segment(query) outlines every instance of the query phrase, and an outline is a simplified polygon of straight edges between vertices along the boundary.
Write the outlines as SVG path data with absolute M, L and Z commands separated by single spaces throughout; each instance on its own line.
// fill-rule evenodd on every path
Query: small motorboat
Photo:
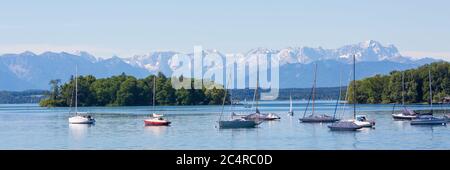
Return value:
M 439 118 L 429 115 L 424 115 L 417 117 L 418 118 L 412 120 L 410 124 L 413 125 L 446 125 L 446 124 L 448 121 L 448 119 L 444 117 L 443 118 Z
M 72 124 L 93 124 L 95 123 L 95 119 L 89 115 L 82 115 L 76 114 L 78 115 L 69 118 L 69 123 Z
M 314 114 L 314 115 L 305 116 L 305 117 L 299 119 L 301 122 L 306 123 L 321 123 L 319 122 L 326 123 L 330 123 L 339 121 L 340 120 L 334 117 L 323 114 L 319 114 L 321 115 Z
M 219 123 L 219 128 L 225 129 L 236 128 L 254 128 L 258 126 L 262 121 L 247 120 L 240 118 L 236 119 L 230 120 L 220 120 Z
M 355 123 L 355 120 L 343 120 L 333 123 L 327 127 L 332 131 L 355 131 L 362 128 L 362 127 Z
M 172 123 L 171 122 L 166 120 L 162 117 L 154 117 L 144 120 L 145 125 L 148 126 L 168 126 Z
M 354 123 L 364 128 L 365 127 L 371 128 L 371 127 L 375 126 L 375 121 L 371 120 L 368 119 L 366 115 L 356 115 L 356 121 Z

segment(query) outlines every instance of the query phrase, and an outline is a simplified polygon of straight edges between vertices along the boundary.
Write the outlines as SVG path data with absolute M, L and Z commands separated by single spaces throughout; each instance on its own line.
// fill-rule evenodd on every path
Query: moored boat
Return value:
M 306 123 L 330 123 L 334 122 L 339 121 L 339 119 L 332 116 L 324 115 L 326 114 L 323 114 L 319 115 L 313 115 L 305 116 L 304 118 L 300 118 L 300 121 Z
M 76 65 L 75 82 L 75 116 L 69 118 L 68 120 L 70 124 L 93 124 L 95 123 L 95 119 L 91 116 L 85 112 L 84 113 L 78 112 L 78 106 L 77 108 L 78 102 L 78 70 Z
M 241 117 L 237 118 L 235 118 L 235 116 L 239 116 L 233 112 L 232 112 L 229 120 L 222 120 L 222 116 L 224 111 L 224 108 L 226 100 L 228 90 L 227 90 L 230 80 L 227 84 L 227 86 L 225 89 L 225 94 L 223 100 L 222 108 L 220 116 L 218 121 L 218 125 L 220 129 L 225 129 L 244 128 L 254 128 L 258 126 L 262 121 L 256 120 L 247 120 Z M 232 94 L 230 94 L 230 101 L 232 98 Z M 232 108 L 232 102 L 230 107 Z
M 314 76 L 314 80 L 313 85 L 311 90 L 311 94 L 309 98 L 308 103 L 302 118 L 299 119 L 300 122 L 305 123 L 330 123 L 335 122 L 340 120 L 336 118 L 335 115 L 331 116 L 329 116 L 325 114 L 319 114 L 315 113 L 315 95 L 316 89 L 317 69 L 317 64 L 315 64 Z M 309 105 L 309 103 L 312 99 L 312 110 L 310 115 L 306 116 L 306 113 L 308 109 Z
M 153 117 L 155 118 L 151 118 L 144 120 L 145 125 L 148 126 L 167 126 L 171 124 L 171 122 L 166 120 L 162 117 Z
M 224 129 L 233 128 L 254 128 L 258 126 L 262 121 L 258 122 L 257 121 L 247 120 L 239 118 L 240 119 L 224 120 L 220 120 L 219 123 L 219 127 Z
M 69 118 L 69 123 L 72 124 L 93 124 L 95 123 L 95 119 L 89 115 L 84 115 L 76 114 L 78 115 Z
M 356 110 L 356 106 L 357 100 L 353 101 L 353 119 L 341 120 L 332 124 L 327 127 L 329 127 L 331 131 L 355 131 L 362 128 L 367 127 L 372 127 L 375 125 L 375 121 L 369 121 L 366 116 L 367 115 L 358 115 L 357 117 Z M 357 89 L 356 86 L 356 64 L 355 55 L 353 55 L 353 89 Z M 353 99 L 356 99 L 356 90 L 353 90 Z
M 438 118 L 433 116 L 433 103 L 432 98 L 433 100 L 432 89 L 432 84 L 431 73 L 431 69 L 430 67 L 428 76 L 429 78 L 429 100 L 431 109 L 430 114 L 425 115 L 421 115 L 414 119 L 409 123 L 412 125 L 446 125 L 447 121 L 448 121 L 447 118 L 443 117 L 444 118 Z
M 404 73 L 402 73 L 402 84 L 401 82 L 402 88 L 402 106 L 403 108 L 401 112 L 399 113 L 395 113 L 395 107 L 396 105 L 394 104 L 392 112 L 392 117 L 396 120 L 411 120 L 416 118 L 420 115 L 415 112 L 415 111 L 407 109 L 405 105 L 405 88 L 404 77 Z
M 444 117 L 445 118 L 439 118 L 432 116 L 419 116 L 418 118 L 414 119 L 411 121 L 411 125 L 446 125 L 446 124 L 448 121 L 448 119 Z
M 375 121 L 371 120 L 368 119 L 366 115 L 356 115 L 356 119 L 355 124 L 356 124 L 364 128 L 364 127 L 368 127 L 369 128 L 375 126 Z
M 153 113 L 152 113 L 150 118 L 144 120 L 145 127 L 146 126 L 168 126 L 172 123 L 171 122 L 162 117 L 164 116 L 163 114 Z M 152 106 L 152 110 L 155 110 L 156 100 L 156 74 L 153 78 L 153 93 Z
M 355 131 L 362 128 L 363 127 L 359 125 L 354 122 L 355 121 L 349 120 L 344 120 L 336 122 L 328 126 L 330 130 L 335 131 Z

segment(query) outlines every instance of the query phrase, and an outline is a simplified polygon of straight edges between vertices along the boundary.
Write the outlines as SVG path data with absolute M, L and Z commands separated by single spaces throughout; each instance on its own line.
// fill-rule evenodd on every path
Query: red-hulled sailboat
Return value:
M 164 119 L 162 114 L 152 113 L 152 114 L 151 118 L 147 119 L 144 120 L 145 126 L 168 126 L 172 123 L 171 122 L 165 119 Z M 156 76 L 152 79 L 154 80 L 153 85 L 153 110 L 155 110 L 155 98 L 156 80 Z

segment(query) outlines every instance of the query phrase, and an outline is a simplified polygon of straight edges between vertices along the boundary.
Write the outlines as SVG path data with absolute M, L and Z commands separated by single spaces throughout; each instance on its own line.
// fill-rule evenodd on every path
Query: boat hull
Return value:
M 328 126 L 328 128 L 332 131 L 357 131 L 357 130 L 362 128 L 362 127 L 358 125 L 353 122 L 337 122 L 335 123 L 334 123 Z
M 88 118 L 80 116 L 77 116 L 69 118 L 69 123 L 72 124 L 93 124 L 95 123 L 95 119 L 91 118 Z
M 435 119 L 416 119 L 412 120 L 410 124 L 413 125 L 447 125 L 445 124 L 449 121 L 447 119 L 443 118 L 441 119 L 437 118 Z
M 419 117 L 415 115 L 411 115 L 397 114 L 392 114 L 392 116 L 394 119 L 401 120 L 411 120 L 416 118 Z
M 145 127 L 146 126 L 168 126 L 172 123 L 171 122 L 167 121 L 152 121 L 144 120 Z
M 267 114 L 253 113 L 255 114 L 246 115 L 248 116 L 243 116 L 242 118 L 249 121 L 269 121 L 282 119 L 277 115 L 272 113 L 273 114 Z
M 310 116 L 302 118 L 299 119 L 300 122 L 305 123 L 331 123 L 339 121 L 339 119 L 329 116 L 325 115 L 321 115 L 319 116 Z

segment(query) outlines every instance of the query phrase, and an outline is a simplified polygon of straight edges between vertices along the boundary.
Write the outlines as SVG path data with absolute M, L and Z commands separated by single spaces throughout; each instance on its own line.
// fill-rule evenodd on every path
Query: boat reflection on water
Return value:
M 162 136 L 167 130 L 168 126 L 144 126 L 144 131 L 148 134 L 159 137 L 160 136 Z
M 86 137 L 86 136 L 89 132 L 89 128 L 93 126 L 95 126 L 95 124 L 69 124 L 69 130 L 70 136 L 74 138 L 76 140 L 80 140 Z

